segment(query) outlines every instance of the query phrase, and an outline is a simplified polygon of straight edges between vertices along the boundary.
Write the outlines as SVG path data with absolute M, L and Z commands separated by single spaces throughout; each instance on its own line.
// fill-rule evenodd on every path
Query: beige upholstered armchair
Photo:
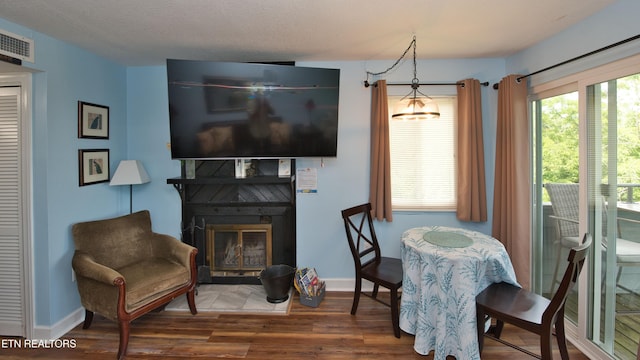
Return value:
M 91 325 L 94 312 L 119 323 L 120 340 L 118 359 L 124 358 L 127 348 L 131 321 L 169 302 L 178 296 L 186 294 L 192 315 L 197 313 L 194 300 L 194 293 L 197 275 L 195 263 L 196 249 L 170 236 L 152 232 L 150 214 L 145 210 L 128 215 L 110 219 L 77 223 L 72 228 L 75 250 L 72 263 L 77 279 L 77 284 L 82 304 L 86 311 L 83 329 Z

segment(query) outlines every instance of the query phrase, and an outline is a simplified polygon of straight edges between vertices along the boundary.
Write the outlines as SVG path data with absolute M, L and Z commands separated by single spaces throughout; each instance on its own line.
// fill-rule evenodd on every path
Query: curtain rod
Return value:
M 547 67 L 526 75 L 521 76 L 516 79 L 518 82 L 531 76 L 550 70 L 555 68 L 581 59 L 590 56 L 610 49 L 624 44 L 638 39 L 640 38 L 640 34 L 634 36 L 598 49 L 584 54 Z M 495 83 L 493 86 L 494 89 L 498 89 L 500 83 Z
M 461 82 L 457 82 L 455 83 L 419 83 L 419 85 L 432 86 L 441 86 L 446 85 L 450 86 L 459 85 L 463 85 L 463 83 Z M 387 83 L 387 86 L 411 86 L 414 84 L 410 83 Z M 373 86 L 367 81 L 369 80 L 365 80 L 364 83 L 364 87 L 368 87 Z M 480 85 L 485 86 L 489 86 L 489 81 L 480 83 Z M 375 87 L 377 86 L 377 82 L 376 81 L 373 85 Z

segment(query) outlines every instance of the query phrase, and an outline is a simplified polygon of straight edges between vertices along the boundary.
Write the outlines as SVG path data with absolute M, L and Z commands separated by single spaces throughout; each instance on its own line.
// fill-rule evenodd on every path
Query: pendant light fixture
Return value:
M 385 74 L 395 68 L 406 55 L 411 48 L 413 48 L 413 78 L 410 85 L 412 89 L 410 93 L 402 98 L 396 105 L 392 114 L 392 119 L 405 120 L 414 120 L 437 119 L 441 116 L 438 105 L 433 99 L 418 90 L 420 84 L 417 75 L 416 50 L 416 38 L 414 34 L 413 40 L 401 56 L 392 66 L 385 70 L 380 72 L 373 72 L 367 71 L 367 79 L 364 83 L 365 87 L 370 87 L 369 76 L 377 76 Z
M 412 91 L 401 99 L 398 104 L 394 109 L 392 119 L 409 120 L 414 120 L 437 119 L 440 117 L 439 107 L 433 99 L 419 91 L 418 89 L 420 85 L 417 76 L 416 49 L 416 38 L 415 35 L 409 47 L 413 47 L 413 78 L 411 84 Z

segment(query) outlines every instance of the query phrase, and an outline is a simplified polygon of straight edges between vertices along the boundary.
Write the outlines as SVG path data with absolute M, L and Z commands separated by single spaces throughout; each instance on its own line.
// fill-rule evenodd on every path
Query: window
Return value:
M 439 105 L 441 115 L 439 119 L 430 120 L 414 121 L 390 120 L 390 136 L 392 199 L 393 210 L 456 210 L 456 147 L 457 99 L 454 95 L 448 97 L 432 97 Z M 389 109 L 393 109 L 395 105 L 402 97 L 389 96 Z

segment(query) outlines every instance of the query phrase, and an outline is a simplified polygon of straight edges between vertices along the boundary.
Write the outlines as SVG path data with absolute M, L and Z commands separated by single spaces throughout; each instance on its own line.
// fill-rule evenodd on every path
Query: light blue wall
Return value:
M 169 124 L 166 67 L 132 67 L 127 70 L 127 89 L 128 99 L 127 106 L 129 157 L 142 161 L 151 179 L 151 183 L 135 186 L 133 190 L 133 210 L 149 209 L 151 214 L 153 227 L 155 231 L 168 234 L 180 238 L 181 207 L 179 194 L 172 186 L 166 183 L 166 179 L 180 176 L 180 162 L 176 160 L 171 160 L 170 151 L 167 145 L 170 141 L 169 130 Z
M 35 325 L 48 326 L 56 323 L 80 307 L 76 284 L 72 282 L 71 263 L 74 247 L 70 232 L 71 224 L 78 221 L 108 217 L 122 214 L 128 210 L 128 203 L 123 205 L 117 200 L 122 189 L 112 188 L 106 183 L 80 187 L 78 183 L 78 149 L 110 148 L 110 165 L 112 174 L 118 162 L 127 153 L 126 94 L 126 68 L 68 44 L 0 19 L 0 28 L 35 39 L 35 63 L 25 63 L 24 66 L 39 70 L 33 77 L 32 131 L 33 211 L 33 268 L 35 311 Z M 110 138 L 106 140 L 77 139 L 77 104 L 79 100 L 105 105 L 110 107 Z
M 77 149 L 85 148 L 109 148 L 111 152 L 111 174 L 121 159 L 141 159 L 152 179 L 151 183 L 134 187 L 134 210 L 150 209 L 155 230 L 176 236 L 180 235 L 180 199 L 172 186 L 166 184 L 166 179 L 180 175 L 179 161 L 172 161 L 166 145 L 169 140 L 166 75 L 164 66 L 125 68 L 65 43 L 0 19 L 0 28 L 34 39 L 36 44 L 36 63 L 26 65 L 41 71 L 33 76 L 33 237 L 36 326 L 52 326 L 81 307 L 75 286 L 71 279 L 71 258 L 74 249 L 69 227 L 75 222 L 124 214 L 128 212 L 128 188 L 101 184 L 78 187 Z M 318 168 L 318 194 L 297 196 L 297 220 L 298 265 L 317 267 L 321 276 L 334 279 L 348 279 L 353 277 L 352 261 L 349 255 L 339 212 L 343 208 L 366 201 L 368 196 L 370 90 L 362 86 L 366 70 L 378 71 L 388 68 L 390 61 L 336 61 L 332 62 L 299 62 L 303 66 L 341 68 L 341 82 L 338 157 L 323 160 L 324 167 L 319 159 L 300 160 L 297 166 Z M 450 82 L 471 77 L 493 84 L 509 73 L 528 73 L 633 35 L 640 33 L 636 19 L 640 6 L 637 0 L 620 0 L 593 17 L 542 43 L 506 59 L 424 60 L 418 62 L 418 76 L 422 82 Z M 428 213 L 396 213 L 392 223 L 378 223 L 377 228 L 385 254 L 399 256 L 399 235 L 409 227 L 434 224 L 465 227 L 490 234 L 490 222 L 477 224 L 460 224 L 452 213 L 432 212 Z M 77 100 L 87 101 L 110 106 L 110 140 L 77 139 Z M 482 87 L 488 204 L 491 217 L 495 150 L 494 143 L 497 94 L 491 87 Z M 411 64 L 406 63 L 387 77 L 388 82 L 408 82 L 412 76 Z M 420 88 L 430 94 L 442 93 L 450 88 Z M 389 88 L 402 96 L 409 89 Z M 631 54 L 640 52 L 632 45 Z
M 76 286 L 71 280 L 70 263 L 74 248 L 70 235 L 70 225 L 75 222 L 122 214 L 115 196 L 120 189 L 112 188 L 106 183 L 80 187 L 78 183 L 78 149 L 106 148 L 110 150 L 110 169 L 112 174 L 118 162 L 126 153 L 126 122 L 125 69 L 79 49 L 59 42 L 36 40 L 45 56 L 35 64 L 46 73 L 46 83 L 47 101 L 46 118 L 48 133 L 48 147 L 44 150 L 35 143 L 34 155 L 42 157 L 43 162 L 34 165 L 46 167 L 47 177 L 47 234 L 44 238 L 34 237 L 36 252 L 39 248 L 38 244 L 46 238 L 49 247 L 48 266 L 36 263 L 36 278 L 49 282 L 49 316 L 44 309 L 37 312 L 37 321 L 54 323 L 76 309 L 79 303 Z M 109 106 L 109 140 L 90 140 L 77 138 L 77 100 Z M 34 206 L 38 207 L 39 198 L 34 198 Z M 34 226 L 39 226 L 39 219 L 35 218 Z M 40 303 L 38 309 L 44 307 Z

